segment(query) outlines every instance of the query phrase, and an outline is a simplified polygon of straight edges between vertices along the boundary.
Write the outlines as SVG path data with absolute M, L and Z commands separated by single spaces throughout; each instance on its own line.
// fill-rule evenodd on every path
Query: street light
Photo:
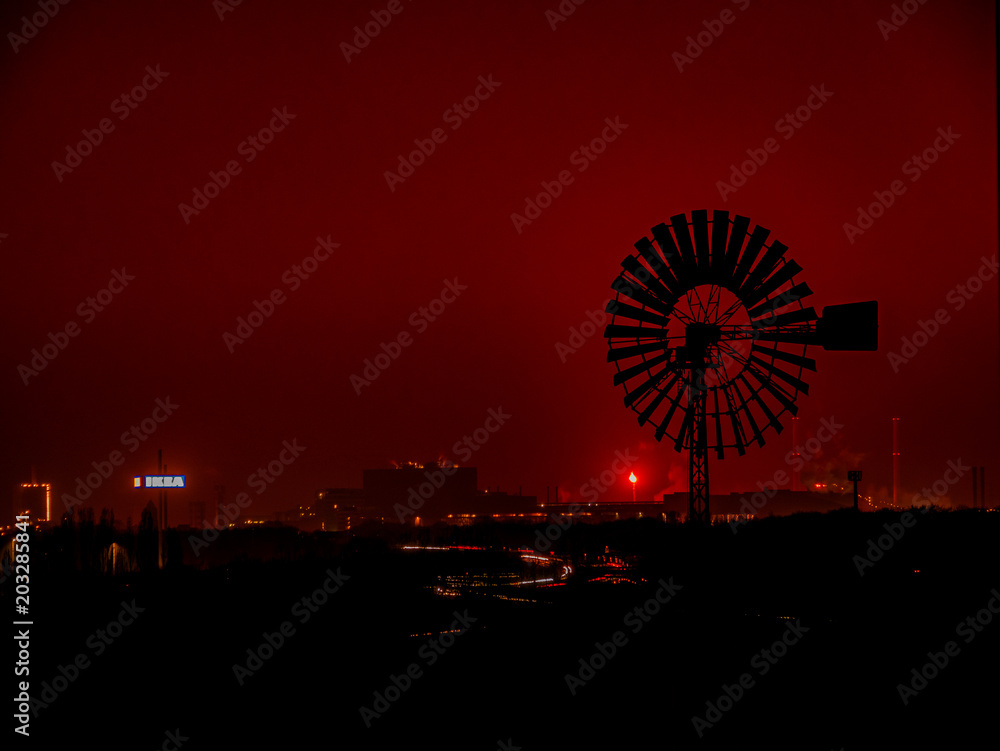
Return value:
M 633 471 L 629 476 L 629 480 L 632 484 L 633 494 L 633 502 L 636 503 L 636 497 L 635 484 L 637 480 L 636 476 Z

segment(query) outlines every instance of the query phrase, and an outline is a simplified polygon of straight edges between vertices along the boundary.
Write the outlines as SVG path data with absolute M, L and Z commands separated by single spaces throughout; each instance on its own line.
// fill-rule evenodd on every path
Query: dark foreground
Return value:
M 111 749 L 333 748 L 542 749 L 582 748 L 758 748 L 825 749 L 970 747 L 972 740 L 995 739 L 1000 632 L 1000 513 L 933 512 L 902 528 L 898 514 L 801 515 L 703 531 L 646 520 L 569 528 L 553 546 L 563 562 L 548 564 L 515 552 L 533 545 L 533 529 L 490 526 L 421 532 L 420 544 L 494 546 L 508 550 L 401 550 L 393 533 L 346 539 L 307 537 L 267 561 L 245 559 L 205 570 L 183 565 L 161 572 L 112 576 L 82 572 L 43 537 L 36 543 L 32 570 L 31 695 L 36 701 L 30 728 L 33 748 L 90 742 Z M 860 562 L 881 534 L 887 550 L 869 567 Z M 13 609 L 11 577 L 0 585 L 6 619 Z M 15 677 L 8 672 L 7 690 L 16 695 Z

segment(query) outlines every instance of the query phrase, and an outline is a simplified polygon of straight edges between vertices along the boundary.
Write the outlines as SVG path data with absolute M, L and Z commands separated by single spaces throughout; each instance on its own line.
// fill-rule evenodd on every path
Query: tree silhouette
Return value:
M 77 519 L 76 528 L 76 535 L 78 546 L 78 565 L 81 570 L 87 572 L 92 571 L 97 563 L 98 550 L 95 544 L 95 533 L 94 512 L 92 508 L 85 507 L 80 509 Z
M 158 536 L 159 532 L 157 518 L 157 509 L 151 500 L 143 510 L 141 516 L 137 534 L 137 561 L 140 571 L 147 572 L 158 570 Z

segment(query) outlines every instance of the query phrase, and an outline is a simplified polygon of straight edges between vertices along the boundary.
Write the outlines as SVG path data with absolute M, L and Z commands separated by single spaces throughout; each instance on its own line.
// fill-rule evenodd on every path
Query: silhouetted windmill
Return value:
M 786 411 L 795 416 L 798 392 L 808 394 L 808 385 L 802 379 L 804 370 L 816 371 L 815 361 L 805 356 L 809 345 L 820 345 L 827 350 L 877 350 L 877 301 L 823 307 L 822 316 L 800 302 L 813 292 L 794 278 L 803 270 L 794 260 L 783 258 L 787 247 L 776 240 L 767 243 L 770 231 L 739 215 L 731 219 L 728 211 L 692 211 L 690 223 L 683 213 L 651 229 L 653 240 L 644 237 L 635 243 L 637 253 L 622 260 L 623 270 L 611 285 L 618 295 L 606 308 L 613 316 L 604 333 L 610 348 L 606 359 L 617 367 L 613 383 L 625 386 L 624 404 L 638 413 L 638 423 L 654 425 L 656 439 L 670 438 L 678 452 L 689 448 L 689 519 L 710 524 L 708 450 L 713 447 L 721 460 L 727 447 L 743 455 L 751 440 L 763 447 L 764 433 L 770 426 L 781 432 L 780 418 Z

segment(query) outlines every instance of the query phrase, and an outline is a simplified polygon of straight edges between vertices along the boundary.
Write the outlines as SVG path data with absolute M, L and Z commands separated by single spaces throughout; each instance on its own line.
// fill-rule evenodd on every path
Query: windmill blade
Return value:
M 646 323 L 655 326 L 667 327 L 669 319 L 650 311 L 623 304 L 621 302 L 611 301 L 606 307 L 606 312 L 614 314 L 617 317 L 622 317 Z
M 738 215 L 733 219 L 733 226 L 729 236 L 729 241 L 725 257 L 725 273 L 724 278 L 728 289 L 735 276 L 735 272 L 743 242 L 747 235 L 751 219 Z M 739 287 L 738 283 L 733 286 Z
M 633 276 L 653 294 L 668 303 L 675 303 L 678 298 L 674 293 L 663 284 L 659 279 L 643 266 L 637 258 L 633 256 L 628 256 L 621 261 L 621 266 Z
M 666 270 L 665 277 L 669 278 L 671 283 L 667 285 L 678 297 L 683 293 L 686 271 L 681 257 L 666 226 L 661 224 L 651 230 L 654 239 L 661 252 L 657 253 L 652 241 L 644 237 L 636 243 L 636 248 L 646 257 L 648 253 L 665 260 L 666 264 Z
M 748 311 L 748 314 L 751 319 L 755 319 L 800 300 L 812 294 L 811 290 L 806 283 L 799 283 L 792 287 L 792 288 L 770 300 L 765 301 Z
M 761 373 L 756 367 L 750 367 L 746 369 L 780 404 L 794 416 L 798 413 L 798 408 L 789 396 L 768 378 Z
M 605 329 L 604 333 L 604 337 L 610 339 L 614 338 L 635 339 L 657 339 L 664 340 L 670 338 L 667 329 L 617 324 L 608 324 Z
M 655 341 L 650 342 L 610 349 L 607 355 L 607 362 L 613 362 L 665 349 L 670 346 L 670 342 L 666 341 Z
M 722 430 L 722 424 L 719 401 L 719 388 L 713 389 L 714 407 L 714 418 L 716 433 L 716 444 L 717 458 L 721 460 L 724 459 L 724 444 Z
M 670 221 L 679 251 L 682 257 L 695 275 L 698 269 L 698 262 L 692 242 L 689 228 L 687 218 L 684 214 L 679 214 L 671 217 Z
M 729 226 L 729 211 L 714 210 L 712 222 L 711 251 L 711 273 L 713 280 L 720 280 L 726 275 L 726 248 Z
M 733 273 L 731 290 L 737 291 L 741 288 L 750 272 L 750 268 L 770 234 L 769 230 L 758 225 L 754 228 L 753 232 Z
M 758 347 L 755 342 L 751 348 L 752 352 L 757 352 L 808 370 L 816 372 L 816 364 L 814 359 L 776 349 Z
M 657 430 L 655 436 L 657 441 L 660 441 L 668 428 L 679 405 L 680 401 L 680 394 L 677 393 L 671 396 L 671 405 L 668 411 Z
M 674 305 L 663 301 L 651 294 L 645 287 L 641 287 L 627 279 L 624 275 L 620 275 L 612 285 L 612 289 L 637 302 L 660 313 L 665 316 L 669 316 L 673 311 Z
M 675 450 L 681 452 L 683 448 L 684 441 L 691 426 L 694 410 L 689 404 L 685 411 L 685 414 L 677 437 L 674 444 Z
M 777 433 L 781 433 L 783 428 L 779 421 L 768 406 L 760 396 L 758 389 L 754 389 L 745 376 L 741 373 L 739 378 L 744 384 L 750 393 L 752 398 L 758 405 L 768 420 L 768 424 L 774 426 Z
M 800 273 L 802 269 L 795 261 L 790 259 L 786 262 L 773 274 L 750 294 L 745 297 L 743 301 L 746 307 L 751 308 L 776 290 L 783 284 L 788 281 L 796 274 Z
M 739 399 L 741 409 L 745 414 L 749 423 L 755 439 L 759 447 L 763 447 L 764 441 L 762 434 L 751 412 L 748 404 L 741 393 L 738 388 L 734 387 L 736 394 Z
M 761 284 L 766 276 L 772 271 L 787 249 L 787 246 L 775 240 L 761 258 L 750 274 L 740 290 L 740 294 L 741 298 L 752 294 L 757 287 Z
M 639 425 L 644 425 L 649 419 L 665 398 L 669 396 L 670 391 L 680 376 L 680 374 L 675 372 L 669 381 L 663 388 L 659 389 L 657 394 L 643 410 L 639 415 L 638 419 Z
M 647 371 L 651 370 L 653 366 L 668 362 L 672 355 L 671 351 L 667 351 L 661 355 L 638 363 L 615 374 L 613 381 L 615 385 L 619 385 L 630 379 Z
M 663 255 L 667 260 L 671 270 L 678 281 L 684 288 L 690 287 L 692 283 L 692 273 L 694 261 L 693 254 L 690 258 L 683 256 L 666 224 L 660 223 L 652 228 L 651 232 Z
M 648 238 L 644 237 L 634 243 L 634 246 L 670 294 L 669 301 L 676 301 L 683 293 L 683 286 L 677 281 L 669 263 L 656 250 L 652 242 Z M 635 270 L 629 270 L 641 282 L 645 282 L 645 278 L 637 275 Z M 648 277 L 648 271 L 644 277 Z
M 808 395 L 808 384 L 798 378 L 791 375 L 777 367 L 773 362 L 769 362 L 762 359 L 751 353 L 749 360 L 758 365 L 767 372 L 784 381 L 803 393 Z
M 696 260 L 698 268 L 702 273 L 706 273 L 710 271 L 711 260 L 710 253 L 707 210 L 693 210 L 691 216 L 691 229 L 693 236 Z
M 734 435 L 734 440 L 739 456 L 744 455 L 747 442 L 745 434 L 734 403 L 729 392 L 729 384 L 722 389 L 724 394 L 727 406 L 727 410 L 731 418 Z
M 645 395 L 661 381 L 667 372 L 665 367 L 663 370 L 653 375 L 646 381 L 635 389 L 627 392 L 624 398 L 624 403 L 626 407 L 632 407 L 636 402 L 641 400 Z

